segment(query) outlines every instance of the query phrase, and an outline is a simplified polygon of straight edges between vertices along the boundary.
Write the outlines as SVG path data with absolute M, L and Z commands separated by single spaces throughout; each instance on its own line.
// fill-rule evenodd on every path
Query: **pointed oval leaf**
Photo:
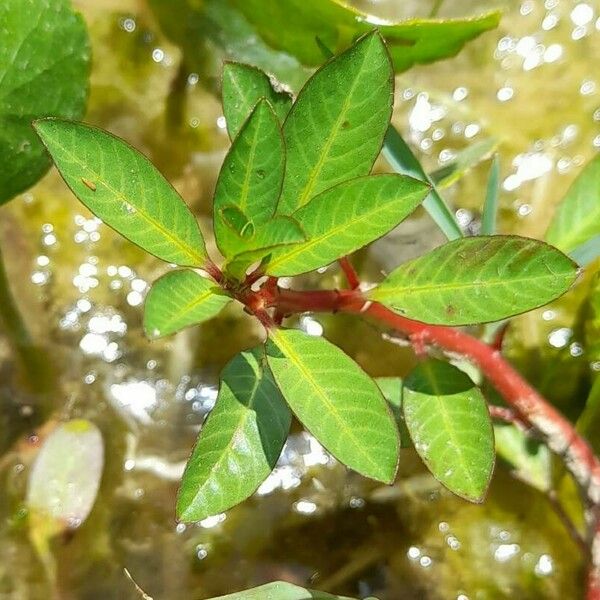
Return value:
M 328 593 L 311 590 L 286 582 L 276 581 L 250 589 L 210 599 L 213 600 L 352 600 L 351 598 L 328 594 Z
M 399 435 L 392 415 L 377 385 L 355 362 L 338 348 L 323 338 L 312 337 L 298 330 L 271 330 L 267 348 L 267 359 L 280 390 L 294 413 L 303 424 L 332 455 L 347 466 L 368 477 L 388 483 L 392 482 L 395 476 L 399 455 Z
M 44 119 L 34 122 L 35 129 L 44 143 L 66 183 L 83 204 L 107 224 L 128 239 L 150 253 L 163 260 L 183 266 L 202 266 L 206 257 L 204 242 L 197 223 L 189 209 L 175 190 L 146 157 L 119 138 L 99 129 L 84 124 L 54 119 Z
M 321 192 L 345 180 L 368 174 L 381 149 L 384 135 L 390 121 L 393 97 L 393 75 L 389 56 L 381 37 L 376 33 L 370 33 L 344 53 L 328 62 L 312 76 L 300 93 L 284 124 L 284 134 L 287 156 L 285 179 L 278 209 L 281 214 L 290 214 Z
M 249 497 L 267 477 L 276 464 L 288 434 L 291 421 L 291 415 L 266 363 L 264 352 L 262 348 L 236 355 L 224 369 L 215 406 L 201 430 L 199 438 L 185 469 L 177 501 L 177 514 L 179 519 L 186 522 L 197 521 L 229 509 Z
M 177 270 L 164 275 L 154 282 L 146 298 L 144 308 L 144 328 L 147 335 L 153 338 L 169 335 L 189 326 L 195 325 L 212 318 L 218 314 L 232 299 L 227 295 L 211 281 L 191 270 Z
M 293 214 L 304 230 L 307 240 L 302 243 L 276 249 L 271 255 L 265 272 L 275 276 L 289 276 L 307 272 L 328 264 L 355 251 L 387 233 L 417 208 L 430 189 L 426 184 L 410 178 L 397 175 L 388 174 L 357 178 L 338 185 L 320 194 Z
M 565 252 L 570 252 L 579 246 L 600 234 L 600 153 L 588 163 L 577 177 L 558 206 L 546 235 L 546 241 Z
M 104 460 L 104 446 L 101 432 L 91 421 L 76 419 L 59 425 L 46 439 L 34 463 L 29 477 L 26 502 L 31 512 L 44 519 L 51 519 L 66 528 L 79 526 L 88 516 L 95 502 L 102 475 Z
M 416 64 L 428 63 L 456 55 L 466 43 L 498 25 L 501 16 L 498 11 L 472 17 L 452 19 L 413 19 L 397 22 L 386 21 L 369 15 L 349 5 L 346 0 L 279 0 L 275 3 L 262 0 L 233 0 L 234 3 L 257 28 L 262 37 L 275 48 L 284 50 L 297 57 L 305 64 L 314 66 L 320 64 L 322 55 L 314 38 L 318 37 L 331 51 L 339 52 L 349 44 L 359 35 L 377 27 L 388 43 L 396 71 L 401 72 Z
M 578 271 L 575 263 L 560 251 L 540 241 L 514 236 L 480 236 L 452 241 L 397 268 L 376 288 L 368 292 L 369 299 L 379 302 L 410 318 L 434 324 L 462 325 L 497 321 L 544 305 L 565 293 L 576 279 Z
M 47 116 L 57 116 L 65 118 L 79 118 L 83 115 L 87 98 L 90 55 L 89 42 L 85 25 L 81 16 L 73 11 L 69 0 L 1 0 L 0 5 L 0 22 L 3 28 L 0 46 L 0 164 L 0 205 L 32 185 L 47 171 L 51 164 L 43 146 L 31 128 L 31 120 Z
M 235 139 L 224 161 L 216 186 L 214 198 L 214 226 L 217 244 L 220 251 L 227 259 L 246 250 L 250 249 L 240 231 L 234 231 L 223 212 L 224 207 L 235 206 L 253 225 L 254 229 L 268 221 L 274 214 L 281 189 L 284 173 L 285 151 L 281 129 L 276 115 L 268 102 L 261 99 Z
M 292 97 L 288 92 L 275 88 L 274 82 L 261 70 L 253 66 L 232 62 L 225 64 L 223 69 L 222 92 L 224 113 L 229 134 L 232 141 L 237 136 L 240 129 L 251 113 L 253 109 L 261 98 L 268 100 L 282 125 L 292 105 Z
M 448 363 L 437 360 L 427 360 L 416 367 L 403 382 L 402 407 L 407 427 L 417 452 L 436 479 L 454 493 L 472 502 L 482 502 L 489 484 L 494 466 L 494 441 L 492 425 L 485 399 L 480 391 L 466 374 Z

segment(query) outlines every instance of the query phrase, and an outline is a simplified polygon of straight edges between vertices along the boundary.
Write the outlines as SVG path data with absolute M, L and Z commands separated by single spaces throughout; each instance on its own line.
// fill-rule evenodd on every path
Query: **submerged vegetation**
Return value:
M 418 156 L 445 133 L 439 128 L 417 149 L 391 120 L 400 97 L 396 78 L 407 69 L 455 56 L 469 42 L 499 25 L 499 11 L 472 17 L 436 18 L 443 3 L 435 2 L 430 17 L 385 20 L 336 1 L 228 2 L 147 0 L 142 14 L 179 48 L 179 62 L 171 77 L 156 80 L 167 92 L 158 132 L 118 137 L 100 127 L 122 98 L 142 116 L 148 78 L 112 88 L 104 54 L 92 70 L 92 91 L 104 88 L 105 100 L 91 95 L 92 126 L 83 122 L 90 68 L 90 44 L 83 20 L 65 0 L 7 1 L 0 8 L 6 27 L 0 40 L 1 203 L 27 191 L 54 163 L 69 188 L 93 215 L 76 215 L 75 243 L 96 244 L 106 224 L 150 256 L 110 233 L 105 283 L 99 273 L 100 257 L 91 253 L 72 282 L 82 295 L 60 321 L 61 330 L 76 332 L 88 321 L 78 349 L 104 363 L 102 370 L 84 358 L 63 359 L 68 335 L 45 344 L 47 311 L 41 309 L 41 335 L 35 329 L 28 297 L 14 283 L 20 258 L 12 251 L 0 273 L 0 314 L 7 343 L 2 424 L 3 533 L 17 549 L 6 556 L 20 564 L 13 570 L 0 567 L 0 591 L 11 597 L 97 593 L 184 597 L 270 598 L 425 597 L 573 597 L 600 598 L 600 559 L 593 551 L 600 538 L 600 479 L 596 330 L 597 260 L 600 255 L 600 162 L 595 157 L 582 168 L 548 221 L 543 189 L 519 214 L 538 208 L 538 222 L 531 232 L 504 215 L 500 164 L 497 138 L 478 139 L 430 171 Z M 185 125 L 193 101 L 217 111 L 214 95 L 223 101 L 216 128 L 229 134 L 230 147 L 204 170 L 213 231 L 204 220 L 207 211 L 185 202 L 187 180 L 180 173 L 181 157 L 205 155 L 210 146 L 196 117 Z M 469 547 L 471 572 L 458 585 L 452 574 L 457 560 L 447 552 L 434 559 L 415 544 L 397 551 L 398 535 L 420 537 L 437 503 L 452 512 Z M 559 584 L 545 582 L 559 557 L 525 552 L 521 571 L 480 570 L 481 557 L 491 546 L 496 563 L 507 562 L 540 533 L 564 554 Z M 127 305 L 144 305 L 143 324 L 139 314 L 129 320 L 138 337 L 126 356 L 116 340 L 127 333 L 128 324 L 100 290 L 118 291 L 128 284 Z M 122 51 L 133 58 L 150 41 L 152 63 L 167 63 L 166 53 L 132 16 L 119 15 L 120 30 L 139 37 Z M 160 581 L 133 558 L 159 551 L 159 534 L 182 561 L 166 561 Z M 417 97 L 410 127 L 423 134 L 438 120 L 427 93 Z M 55 225 L 43 224 L 43 244 L 50 248 L 71 225 L 60 207 Z M 429 581 L 404 576 L 415 561 L 426 571 L 435 559 L 447 568 Z M 549 332 L 550 353 L 542 346 L 539 322 L 553 321 L 559 311 L 572 323 Z M 81 583 L 94 561 L 101 561 L 120 577 Z M 451 552 L 464 544 L 443 519 L 436 528 Z M 504 192 L 538 176 L 519 168 L 502 182 Z M 37 257 L 36 285 L 48 283 L 50 251 Z M 474 195 L 465 208 L 451 209 L 455 188 Z M 27 562 L 40 560 L 45 569 L 42 580 L 31 579 Z M 67 191 L 52 175 L 50 193 L 66 199 Z M 178 462 L 172 460 L 164 430 L 175 436 Z M 74 568 L 70 563 L 87 544 L 90 557 Z M 476 124 L 460 124 L 467 140 L 480 132 Z M 142 487 L 135 487 L 127 473 L 149 474 Z M 520 542 L 494 521 L 515 523 Z M 570 18 L 580 29 L 585 19 L 578 4 Z M 153 146 L 154 163 L 133 146 Z M 467 88 L 454 87 L 453 102 L 466 98 Z M 312 517 L 315 527 L 295 521 L 294 514 Z M 55 278 L 69 257 L 56 255 Z M 156 481 L 166 482 L 168 492 L 162 501 Z M 28 192 L 9 203 L 29 205 Z M 159 114 L 148 107 L 145 128 Z M 208 568 L 186 566 L 193 556 Z M 189 433 L 200 431 L 193 452 Z M 94 405 L 82 398 L 94 387 Z

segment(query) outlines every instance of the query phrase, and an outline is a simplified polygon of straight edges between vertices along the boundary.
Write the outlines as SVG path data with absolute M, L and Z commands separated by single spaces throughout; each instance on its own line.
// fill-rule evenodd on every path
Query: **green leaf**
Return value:
M 600 235 L 600 153 L 587 164 L 575 180 L 558 206 L 546 235 L 546 240 L 551 244 L 568 253 L 580 245 L 599 235 Z
M 583 436 L 587 438 L 595 453 L 600 452 L 600 437 L 598 433 L 600 430 L 600 378 L 597 378 L 594 382 L 589 393 L 584 409 L 576 423 L 577 431 Z
M 464 236 L 454 216 L 438 192 L 432 179 L 427 175 L 416 157 L 394 126 L 390 125 L 386 134 L 383 149 L 383 154 L 390 165 L 397 173 L 409 176 L 432 185 L 429 194 L 423 202 L 423 207 L 450 241 Z
M 300 93 L 289 114 L 284 126 L 284 136 L 287 153 L 285 178 L 277 212 L 283 214 L 290 214 L 321 192 L 345 180 L 368 174 L 379 152 L 391 115 L 393 96 L 393 74 L 388 54 L 381 38 L 376 32 L 364 37 L 344 53 L 328 62 L 312 76 Z
M 434 324 L 462 325 L 497 321 L 544 305 L 565 293 L 574 282 L 578 274 L 577 265 L 558 250 L 540 241 L 514 236 L 479 236 L 452 241 L 397 268 L 376 288 L 368 292 L 369 299 L 379 302 L 410 318 Z
M 337 53 L 344 49 L 359 35 L 377 27 L 388 44 L 397 73 L 406 70 L 416 64 L 424 64 L 452 56 L 458 53 L 465 43 L 498 25 L 500 17 L 500 12 L 491 12 L 477 17 L 443 20 L 413 19 L 395 23 L 375 18 L 349 6 L 343 0 L 279 0 L 275 3 L 262 0 L 233 0 L 233 4 L 254 24 L 265 41 L 273 47 L 294 54 L 304 64 L 315 66 L 321 63 L 322 55 L 316 37 L 328 48 Z
M 195 218 L 175 190 L 146 157 L 119 138 L 99 129 L 79 123 L 54 119 L 35 121 L 35 128 L 51 155 L 59 171 L 67 184 L 83 204 L 107 224 L 134 243 L 162 260 L 182 266 L 202 266 L 206 258 L 204 242 Z
M 496 220 L 498 209 L 499 185 L 499 178 L 500 174 L 498 157 L 496 156 L 493 160 L 488 181 L 485 201 L 482 214 L 481 231 L 481 235 L 492 235 L 496 233 Z
M 359 177 L 340 184 L 321 193 L 294 213 L 293 217 L 300 223 L 306 235 L 306 242 L 274 249 L 265 272 L 277 276 L 289 276 L 304 273 L 330 263 L 339 258 L 353 252 L 387 233 L 414 211 L 430 189 L 423 183 L 410 178 L 391 174 Z
M 292 105 L 292 98 L 288 92 L 275 88 L 274 84 L 264 72 L 252 66 L 231 62 L 225 64 L 223 70 L 222 92 L 224 113 L 230 138 L 233 140 L 252 111 L 261 98 L 266 99 L 274 110 L 280 122 L 283 123 Z
M 73 11 L 69 0 L 1 0 L 0 5 L 0 22 L 2 26 L 2 40 L 0 44 L 0 162 L 0 205 L 35 183 L 52 165 L 43 146 L 31 128 L 32 120 L 47 116 L 57 116 L 67 118 L 79 118 L 83 115 L 87 98 L 90 57 L 89 41 L 83 19 Z
M 249 249 L 246 240 L 252 237 L 257 226 L 266 223 L 274 214 L 281 189 L 284 175 L 285 149 L 279 122 L 268 101 L 261 99 L 256 106 L 236 137 L 223 163 L 216 186 L 214 197 L 214 226 L 217 244 L 221 253 L 228 258 Z
M 314 591 L 286 582 L 273 582 L 252 589 L 214 598 L 210 600 L 353 600 L 350 598 L 333 595 L 323 592 Z
M 454 493 L 472 502 L 482 502 L 490 481 L 494 465 L 494 441 L 492 425 L 485 400 L 480 391 L 466 374 L 446 362 L 430 359 L 418 365 L 404 381 L 402 403 L 405 420 L 417 452 L 436 479 Z
M 237 354 L 223 370 L 217 401 L 201 431 L 198 441 L 185 469 L 177 501 L 177 516 L 184 522 L 197 521 L 229 509 L 249 497 L 271 472 L 278 459 L 289 431 L 291 415 L 266 363 L 263 348 Z
M 388 483 L 392 482 L 395 476 L 399 455 L 399 436 L 393 418 L 377 385 L 359 366 L 338 348 L 323 338 L 311 337 L 300 331 L 292 330 L 272 330 L 267 345 L 267 359 L 280 390 L 294 413 L 302 423 L 333 456 L 349 467 L 368 477 Z
M 390 408 L 398 426 L 400 437 L 401 448 L 408 448 L 413 446 L 402 413 L 402 379 L 398 377 L 379 377 L 374 379 L 380 389 Z
M 498 147 L 498 141 L 494 138 L 490 137 L 475 143 L 458 152 L 453 160 L 442 167 L 430 173 L 429 177 L 434 183 L 438 190 L 446 189 L 455 183 L 467 174 L 470 170 L 489 157 L 492 152 Z
M 154 282 L 146 299 L 144 307 L 144 328 L 147 335 L 154 338 L 170 335 L 186 327 L 198 324 L 214 317 L 232 300 L 226 295 L 211 281 L 190 270 L 178 270 L 167 273 Z
M 497 454 L 513 467 L 513 475 L 531 486 L 543 492 L 548 492 L 551 488 L 552 483 L 551 462 L 551 456 L 550 451 L 544 443 L 533 439 L 515 426 L 507 423 L 496 423 L 494 427 L 495 446 Z

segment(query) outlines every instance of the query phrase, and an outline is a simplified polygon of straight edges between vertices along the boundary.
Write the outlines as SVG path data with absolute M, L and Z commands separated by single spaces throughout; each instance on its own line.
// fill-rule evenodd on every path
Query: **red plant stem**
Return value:
M 343 257 L 338 261 L 342 270 L 343 271 L 349 286 L 351 290 L 355 290 L 359 288 L 360 284 L 360 280 L 356 271 L 350 261 L 348 257 Z
M 562 458 L 566 467 L 580 486 L 588 507 L 588 523 L 594 528 L 587 600 L 600 600 L 600 528 L 598 524 L 600 508 L 600 462 L 588 444 L 578 433 L 570 422 L 521 377 L 519 373 L 504 359 L 499 351 L 458 329 L 445 326 L 430 325 L 409 319 L 395 313 L 380 304 L 368 301 L 359 292 L 351 291 L 308 291 L 278 290 L 277 294 L 266 302 L 286 314 L 301 312 L 342 312 L 363 315 L 406 335 L 412 339 L 417 338 L 424 343 L 434 345 L 446 351 L 462 355 L 479 368 L 508 404 L 522 419 L 540 433 L 548 447 Z
M 500 421 L 511 424 L 526 432 L 530 427 L 528 423 L 524 421 L 522 417 L 516 413 L 513 409 L 507 407 L 494 405 L 489 405 L 488 407 L 491 418 Z

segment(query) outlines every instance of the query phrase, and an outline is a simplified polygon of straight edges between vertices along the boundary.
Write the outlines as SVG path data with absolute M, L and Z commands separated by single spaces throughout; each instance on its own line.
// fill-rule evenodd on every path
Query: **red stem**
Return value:
M 343 271 L 349 286 L 351 290 L 355 290 L 359 288 L 360 284 L 360 280 L 356 271 L 350 261 L 348 257 L 343 257 L 338 261 L 342 270 Z

